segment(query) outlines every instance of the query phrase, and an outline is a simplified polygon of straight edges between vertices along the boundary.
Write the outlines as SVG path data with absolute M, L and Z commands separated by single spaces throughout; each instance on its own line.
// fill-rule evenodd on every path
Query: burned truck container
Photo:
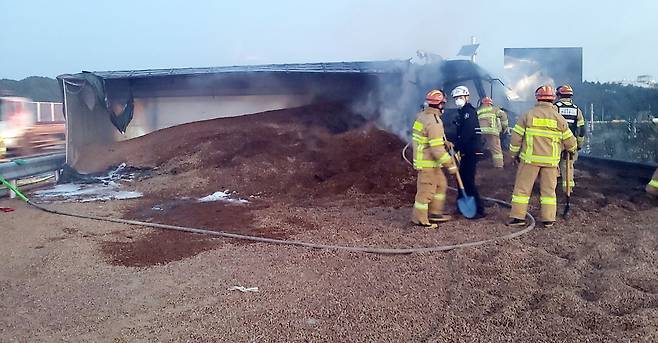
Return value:
M 223 67 L 90 72 L 58 76 L 64 100 L 64 110 L 67 120 L 67 164 L 75 169 L 83 158 L 94 158 L 84 154 L 85 149 L 94 145 L 107 145 L 145 135 L 156 130 L 191 122 L 324 103 L 340 102 L 349 106 L 354 112 L 405 139 L 409 139 L 409 129 L 414 115 L 423 103 L 425 93 L 432 88 L 442 88 L 448 92 L 458 85 L 465 85 L 471 89 L 473 103 L 494 91 L 494 98 L 504 105 L 503 92 L 485 71 L 470 61 L 443 61 L 419 65 L 407 60 L 322 63 Z M 449 103 L 446 121 L 451 121 L 455 105 Z

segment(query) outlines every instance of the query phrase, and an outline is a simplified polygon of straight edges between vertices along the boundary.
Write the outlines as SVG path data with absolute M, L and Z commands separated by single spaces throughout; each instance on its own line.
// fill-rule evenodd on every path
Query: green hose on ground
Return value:
M 28 203 L 29 203 L 29 199 L 24 195 L 15 187 L 8 181 L 1 176 L 0 177 L 0 182 L 6 186 L 6 187 L 12 191 L 22 200 Z

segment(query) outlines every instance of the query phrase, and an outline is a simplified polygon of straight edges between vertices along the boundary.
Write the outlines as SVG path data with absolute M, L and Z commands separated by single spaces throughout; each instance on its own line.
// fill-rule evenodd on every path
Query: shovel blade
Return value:
M 462 215 L 467 218 L 474 218 L 477 213 L 477 207 L 476 202 L 474 197 L 465 195 L 463 192 L 463 197 L 458 199 L 457 202 L 458 208 Z

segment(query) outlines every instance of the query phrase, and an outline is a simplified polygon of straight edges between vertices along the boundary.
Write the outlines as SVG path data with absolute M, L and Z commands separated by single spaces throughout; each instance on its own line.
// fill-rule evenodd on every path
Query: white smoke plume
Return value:
M 440 68 L 442 59 L 437 55 L 419 52 L 420 59 L 411 60 L 405 69 L 395 78 L 383 76 L 377 78 L 370 83 L 370 88 L 366 96 L 356 99 L 351 106 L 355 113 L 363 114 L 366 118 L 373 119 L 379 127 L 396 135 L 405 141 L 409 140 L 411 124 L 415 115 L 423 106 L 425 93 L 433 89 L 440 89 L 442 77 Z

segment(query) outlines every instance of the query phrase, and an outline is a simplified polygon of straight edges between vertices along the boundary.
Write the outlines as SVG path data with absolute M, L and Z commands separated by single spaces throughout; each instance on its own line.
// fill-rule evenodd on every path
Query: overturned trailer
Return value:
M 487 94 L 506 102 L 495 80 L 473 62 L 463 60 L 447 61 L 421 65 L 398 60 L 389 61 L 294 64 L 120 71 L 86 72 L 58 76 L 64 100 L 64 110 L 67 121 L 67 164 L 80 172 L 88 172 L 79 166 L 82 159 L 94 157 L 83 154 L 86 148 L 96 145 L 104 145 L 141 136 L 160 129 L 191 122 L 296 107 L 325 102 L 338 102 L 352 104 L 364 118 L 376 120 L 385 128 L 403 137 L 407 137 L 410 118 L 422 103 L 425 92 L 433 88 L 450 88 L 463 84 L 471 89 L 473 103 Z M 448 122 L 453 111 L 448 110 Z

